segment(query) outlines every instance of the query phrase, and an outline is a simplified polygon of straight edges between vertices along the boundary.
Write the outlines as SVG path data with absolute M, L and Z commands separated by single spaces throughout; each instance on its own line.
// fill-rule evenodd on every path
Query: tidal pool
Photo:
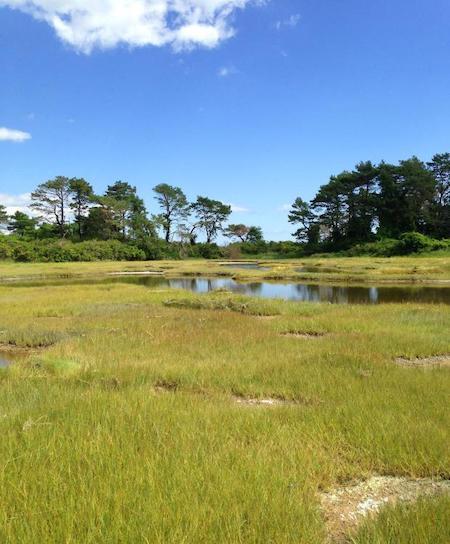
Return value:
M 411 286 L 359 286 L 299 283 L 261 282 L 242 283 L 228 278 L 184 278 L 182 279 L 165 279 L 166 285 L 172 288 L 184 289 L 199 293 L 205 293 L 219 289 L 227 290 L 244 295 L 295 301 L 324 302 L 338 304 L 365 304 L 414 302 L 419 303 L 441 303 L 450 304 L 450 288 L 423 286 L 419 287 Z
M 295 301 L 321 302 L 337 304 L 368 304 L 391 303 L 413 303 L 450 304 L 450 286 L 445 287 L 426 285 L 351 285 L 318 283 L 261 281 L 255 282 L 239 282 L 231 278 L 214 277 L 210 278 L 200 277 L 170 278 L 150 276 L 108 276 L 110 277 L 56 279 L 52 280 L 14 283 L 8 284 L 12 286 L 53 286 L 75 284 L 90 285 L 94 284 L 103 285 L 117 283 L 124 283 L 142 285 L 151 288 L 161 288 L 184 289 L 196 293 L 206 293 L 220 289 L 244 295 Z

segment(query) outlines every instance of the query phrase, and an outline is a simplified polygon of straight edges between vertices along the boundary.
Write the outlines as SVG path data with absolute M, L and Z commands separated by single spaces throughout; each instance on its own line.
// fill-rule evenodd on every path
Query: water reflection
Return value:
M 216 290 L 225 290 L 244 295 L 299 301 L 322 302 L 337 304 L 416 303 L 437 303 L 450 304 L 450 287 L 398 285 L 394 286 L 363 286 L 301 283 L 297 282 L 284 283 L 278 282 L 259 282 L 241 283 L 229 278 L 204 278 L 200 277 L 178 278 L 173 278 L 141 276 L 124 276 L 118 277 L 79 279 L 65 279 L 15 283 L 9 286 L 45 286 L 75 284 L 93 284 L 104 285 L 116 283 L 126 283 L 142 285 L 152 288 L 170 288 L 187 290 L 197 293 L 206 293 Z
M 336 304 L 371 304 L 395 302 L 400 303 L 410 302 L 425 303 L 441 303 L 450 304 L 450 288 L 436 287 L 393 286 L 350 286 L 319 284 L 289 283 L 261 282 L 241 283 L 229 278 L 197 278 L 193 279 L 158 279 L 170 288 L 184 289 L 199 293 L 205 293 L 220 289 L 244 295 L 257 296 L 265 298 L 275 298 L 298 301 L 319 302 L 326 302 Z M 149 286 L 148 278 L 141 282 Z

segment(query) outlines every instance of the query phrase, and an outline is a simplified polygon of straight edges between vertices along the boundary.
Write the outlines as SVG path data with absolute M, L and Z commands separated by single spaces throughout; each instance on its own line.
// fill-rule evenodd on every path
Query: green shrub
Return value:
M 126 261 L 145 260 L 147 256 L 145 251 L 134 245 L 124 243 L 118 240 L 101 241 L 93 240 L 75 243 L 70 241 L 49 239 L 43 240 L 23 240 L 10 236 L 1 236 L 0 241 L 0 259 L 11 259 L 18 262 L 69 262 L 92 261 L 111 260 Z
M 428 251 L 434 251 L 448 248 L 448 243 L 444 240 L 435 240 L 417 232 L 409 232 L 401 235 L 399 241 L 399 249 L 402 253 L 407 254 Z
M 344 255 L 351 256 L 359 256 L 363 255 L 380 256 L 388 257 L 392 256 L 405 255 L 416 253 L 428 252 L 446 249 L 450 249 L 450 240 L 436 240 L 416 232 L 403 233 L 398 240 L 394 239 L 384 239 L 374 242 L 363 244 L 359 244 L 346 251 Z

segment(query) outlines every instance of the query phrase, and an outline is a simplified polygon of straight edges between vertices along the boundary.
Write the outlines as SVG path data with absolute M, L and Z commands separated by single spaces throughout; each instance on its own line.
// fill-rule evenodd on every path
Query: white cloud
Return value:
M 0 141 L 4 141 L 21 142 L 31 139 L 31 134 L 23 131 L 8 128 L 4 127 L 0 127 Z
M 278 20 L 275 24 L 275 29 L 280 30 L 284 27 L 295 28 L 298 24 L 299 23 L 301 18 L 300 14 L 294 14 L 283 20 Z
M 251 4 L 262 4 L 267 0 L 0 0 L 0 7 L 5 6 L 25 12 L 37 19 L 47 22 L 55 31 L 59 38 L 81 52 L 88 53 L 96 48 L 105 49 L 124 44 L 134 47 L 151 45 L 156 46 L 171 45 L 175 50 L 188 49 L 198 46 L 212 48 L 233 35 L 235 31 L 231 25 L 231 18 L 237 9 L 242 9 Z
M 19 211 L 30 214 L 29 206 L 31 202 L 31 193 L 26 193 L 15 195 L 0 193 L 0 204 L 6 207 L 8 215 L 12 215 L 17 211 Z
M 290 210 L 292 206 L 293 205 L 287 204 L 283 204 L 277 208 L 277 211 L 285 212 Z
M 249 212 L 249 209 L 245 207 L 236 205 L 231 203 L 228 205 L 232 207 L 231 208 L 232 212 L 237 213 L 242 213 Z

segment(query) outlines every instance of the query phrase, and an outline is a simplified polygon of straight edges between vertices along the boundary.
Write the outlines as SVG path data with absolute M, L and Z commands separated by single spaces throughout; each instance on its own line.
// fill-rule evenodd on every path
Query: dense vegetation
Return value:
M 353 171 L 346 171 L 331 177 L 328 183 L 321 186 L 313 200 L 309 204 L 299 197 L 295 201 L 289 214 L 289 221 L 297 227 L 296 238 L 314 250 L 318 248 L 335 251 L 378 240 L 399 239 L 406 233 L 418 233 L 432 238 L 441 239 L 450 238 L 450 153 L 435 155 L 427 165 L 415 157 L 402 161 L 397 166 L 383 162 L 377 165 L 367 162 L 360 162 Z M 423 245 L 425 239 L 420 237 Z M 402 245 L 405 250 L 407 244 Z
M 0 235 L 0 257 L 21 261 L 49 261 L 132 260 L 198 257 L 206 258 L 252 256 L 294 257 L 310 253 L 346 251 L 352 255 L 363 254 L 388 256 L 450 248 L 450 170 L 450 153 L 436 154 L 427 165 L 415 157 L 395 165 L 382 162 L 378 166 L 368 162 L 358 164 L 353 171 L 342 172 L 323 185 L 309 204 L 298 196 L 288 215 L 289 222 L 296 227 L 295 242 L 266 242 L 260 227 L 229 223 L 231 206 L 205 196 L 198 196 L 195 202 L 190 202 L 181 188 L 162 183 L 153 188 L 159 212 L 149 216 L 143 201 L 129 183 L 120 181 L 108 186 L 103 195 L 96 195 L 91 184 L 83 179 L 60 176 L 39 185 L 31 196 L 31 207 L 37 215 L 31 216 L 19 211 L 9 217 L 4 206 L 0 205 L 0 224 L 10 235 Z M 224 248 L 215 244 L 220 233 L 232 242 Z

